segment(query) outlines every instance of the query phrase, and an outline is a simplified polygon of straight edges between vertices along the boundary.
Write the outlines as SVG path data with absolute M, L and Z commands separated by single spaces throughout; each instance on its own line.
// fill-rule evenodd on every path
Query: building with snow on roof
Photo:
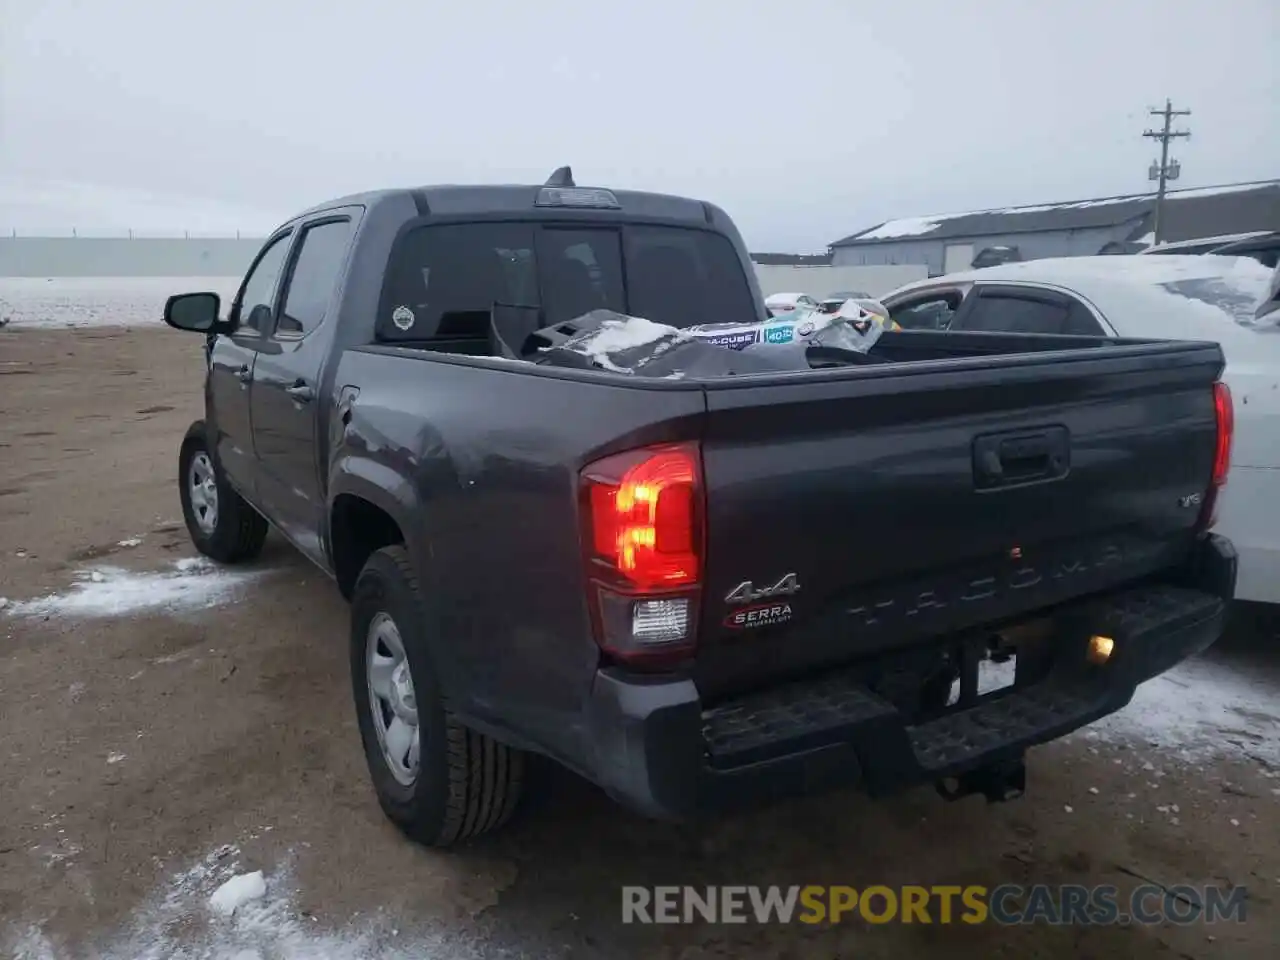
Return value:
M 1148 193 L 1069 202 L 895 219 L 831 243 L 832 266 L 924 265 L 932 276 L 969 269 L 977 258 L 979 263 L 1134 252 L 1153 243 L 1154 193 Z M 1167 192 L 1162 233 L 1164 242 L 1264 230 L 1280 230 L 1280 179 Z

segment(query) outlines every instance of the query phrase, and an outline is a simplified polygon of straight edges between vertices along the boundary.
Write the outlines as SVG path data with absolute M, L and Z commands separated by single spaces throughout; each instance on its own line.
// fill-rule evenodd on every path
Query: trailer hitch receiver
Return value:
M 982 794 L 989 803 L 1003 802 L 1015 799 L 1023 795 L 1026 783 L 1025 761 L 1021 757 L 1015 760 L 1001 762 L 963 773 L 956 777 L 943 779 L 936 783 L 936 788 L 942 797 L 950 801 L 958 800 L 973 794 Z

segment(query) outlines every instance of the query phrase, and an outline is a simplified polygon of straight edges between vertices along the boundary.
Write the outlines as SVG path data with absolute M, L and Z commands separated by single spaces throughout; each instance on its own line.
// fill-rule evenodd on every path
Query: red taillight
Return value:
M 1218 381 L 1214 386 L 1214 399 L 1217 428 L 1217 442 L 1211 483 L 1215 486 L 1225 485 L 1228 476 L 1234 428 L 1233 400 L 1228 384 Z
M 1202 530 L 1209 530 L 1215 523 L 1222 489 L 1226 484 L 1229 472 L 1234 428 L 1233 400 L 1228 385 L 1222 382 L 1216 382 L 1213 388 L 1216 428 L 1216 442 L 1210 482 L 1200 515 L 1199 525 Z
M 673 444 L 640 449 L 604 458 L 585 467 L 581 473 L 584 554 L 597 638 L 603 648 L 621 660 L 667 660 L 685 655 L 692 644 L 703 551 L 701 458 L 697 444 Z

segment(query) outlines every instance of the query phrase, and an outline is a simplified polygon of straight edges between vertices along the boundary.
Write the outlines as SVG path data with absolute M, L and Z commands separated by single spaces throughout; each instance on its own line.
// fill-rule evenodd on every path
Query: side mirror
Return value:
M 207 333 L 213 331 L 218 322 L 221 302 L 218 294 L 210 292 L 199 292 L 174 295 L 168 298 L 165 305 L 163 317 L 165 323 L 173 328 L 185 331 Z

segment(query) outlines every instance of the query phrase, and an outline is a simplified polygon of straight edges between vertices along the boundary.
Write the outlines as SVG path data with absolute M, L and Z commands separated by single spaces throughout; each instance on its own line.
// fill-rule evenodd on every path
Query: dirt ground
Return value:
M 367 782 L 348 690 L 345 605 L 333 586 L 273 534 L 255 575 L 212 607 L 89 617 L 58 611 L 20 616 L 17 602 L 67 591 L 74 576 L 96 564 L 153 572 L 194 554 L 181 523 L 175 477 L 178 440 L 201 411 L 201 342 L 197 339 L 156 327 L 67 331 L 0 330 L 0 595 L 10 599 L 0 621 L 0 947 L 35 956 L 142 956 L 147 923 L 201 956 L 330 956 L 762 958 L 1249 958 L 1275 955 L 1280 865 L 1277 770 L 1242 748 L 1208 763 L 1181 763 L 1148 744 L 1093 741 L 1083 735 L 1033 751 L 1026 798 L 990 808 L 976 799 L 948 805 L 927 788 L 884 803 L 844 793 L 793 803 L 692 831 L 647 822 L 622 812 L 594 789 L 563 773 L 545 770 L 525 811 L 506 831 L 451 853 L 429 852 L 402 839 L 382 818 Z M 870 925 L 859 919 L 836 926 L 624 926 L 620 921 L 621 884 L 1115 884 L 1126 890 L 1143 880 L 1248 887 L 1246 923 L 1148 927 Z M 199 917 L 174 906 L 176 896 L 230 863 L 264 871 L 289 892 L 284 936 L 244 954 L 209 940 Z M 1280 684 L 1274 660 L 1251 668 Z M 1245 657 L 1224 641 L 1219 658 Z

